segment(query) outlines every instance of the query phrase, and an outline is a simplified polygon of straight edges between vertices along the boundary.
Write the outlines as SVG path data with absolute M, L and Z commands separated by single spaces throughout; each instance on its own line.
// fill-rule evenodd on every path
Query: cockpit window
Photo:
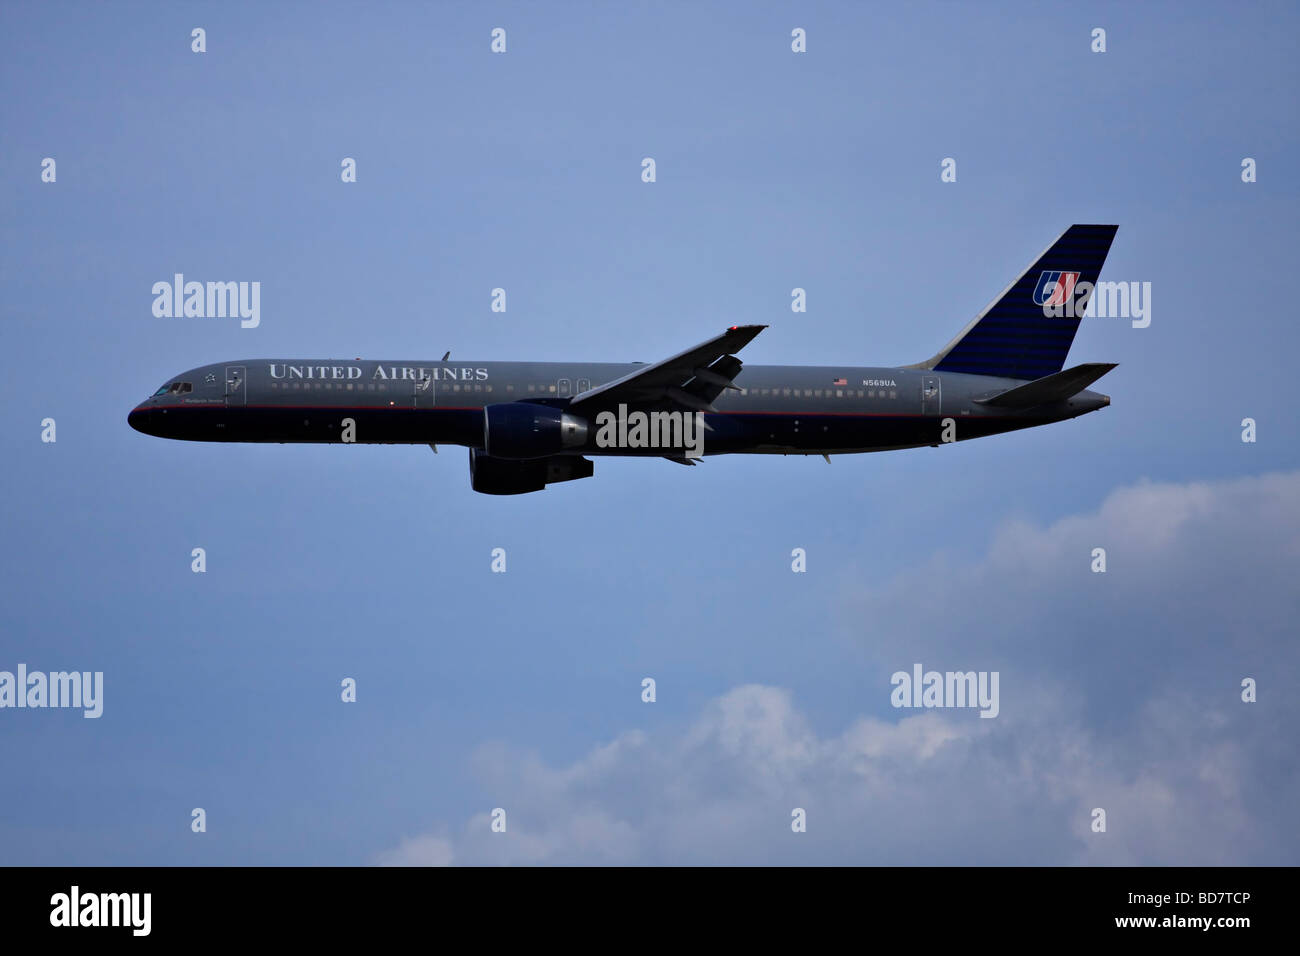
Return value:
M 182 394 L 192 392 L 193 387 L 192 383 L 184 382 L 172 382 L 162 387 L 154 393 L 154 397 L 160 396 L 166 394 Z

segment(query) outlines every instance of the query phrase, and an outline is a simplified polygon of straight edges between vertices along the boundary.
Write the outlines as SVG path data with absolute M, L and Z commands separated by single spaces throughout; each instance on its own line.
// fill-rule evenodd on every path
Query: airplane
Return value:
M 735 355 L 767 326 L 741 325 L 655 364 L 486 362 L 416 361 L 256 359 L 201 366 L 172 377 L 128 415 L 128 425 L 148 435 L 197 441 L 291 443 L 394 443 L 467 446 L 473 491 L 507 496 L 543 490 L 547 485 L 593 476 L 592 456 L 653 456 L 689 466 L 716 454 L 836 455 L 936 446 L 1075 418 L 1110 405 L 1110 398 L 1087 388 L 1116 365 L 1090 362 L 1065 369 L 1065 360 L 1118 226 L 1074 224 L 1065 230 L 1032 264 L 943 348 L 928 361 L 895 367 L 815 366 L 745 366 Z

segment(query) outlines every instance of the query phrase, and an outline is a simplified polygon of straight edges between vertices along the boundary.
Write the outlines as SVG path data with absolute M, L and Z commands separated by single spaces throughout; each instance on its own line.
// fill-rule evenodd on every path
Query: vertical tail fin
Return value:
M 1091 291 L 1096 282 L 1118 227 L 1114 225 L 1075 225 L 1068 228 L 1049 248 L 937 355 L 916 367 L 946 371 L 1034 380 L 1062 370 Z M 1044 307 L 1073 302 L 1073 316 L 1047 317 Z

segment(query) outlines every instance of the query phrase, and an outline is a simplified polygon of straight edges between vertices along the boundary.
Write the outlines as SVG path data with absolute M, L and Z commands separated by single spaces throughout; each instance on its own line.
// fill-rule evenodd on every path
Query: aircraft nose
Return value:
M 128 423 L 132 428 L 145 434 L 149 434 L 149 425 L 151 414 L 150 409 L 139 405 L 128 414 Z

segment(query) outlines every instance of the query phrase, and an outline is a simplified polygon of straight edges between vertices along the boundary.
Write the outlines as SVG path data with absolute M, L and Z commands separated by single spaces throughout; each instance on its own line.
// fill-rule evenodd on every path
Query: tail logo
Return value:
M 1070 300 L 1079 277 L 1080 272 L 1045 271 L 1041 273 L 1033 295 L 1034 304 L 1040 306 L 1057 306 L 1064 305 Z

